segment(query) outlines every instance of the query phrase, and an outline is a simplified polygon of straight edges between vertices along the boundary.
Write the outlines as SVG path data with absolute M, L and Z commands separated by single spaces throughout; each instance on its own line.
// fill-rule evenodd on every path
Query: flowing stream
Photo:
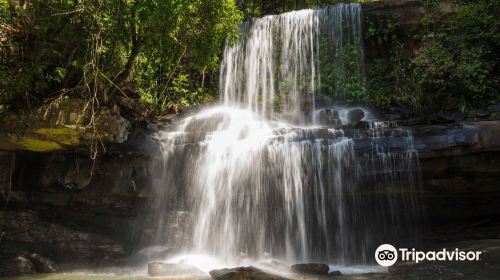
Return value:
M 159 217 L 154 235 L 156 244 L 162 245 L 177 237 L 179 253 L 212 256 L 227 263 L 245 259 L 279 259 L 289 263 L 319 261 L 340 264 L 365 264 L 373 262 L 372 250 L 383 242 L 413 242 L 418 218 L 418 197 L 413 193 L 419 184 L 419 164 L 410 133 L 400 128 L 386 127 L 373 123 L 366 138 L 337 128 L 317 124 L 318 100 L 323 84 L 338 84 L 351 75 L 342 70 L 348 64 L 356 69 L 356 75 L 362 75 L 363 49 L 361 42 L 361 12 L 359 4 L 340 4 L 317 10 L 305 10 L 251 20 L 242 26 L 242 34 L 238 42 L 225 48 L 220 75 L 220 104 L 179 121 L 175 126 L 158 133 L 163 149 L 162 160 L 159 164 L 162 178 L 156 185 L 158 202 L 166 204 L 172 197 L 167 190 L 180 189 L 185 224 L 189 224 L 183 235 L 167 227 Z M 321 65 L 323 58 L 330 55 L 337 70 L 335 75 L 322 76 Z M 346 46 L 357 50 L 354 61 L 346 61 L 335 52 Z M 157 211 L 167 211 L 161 207 Z

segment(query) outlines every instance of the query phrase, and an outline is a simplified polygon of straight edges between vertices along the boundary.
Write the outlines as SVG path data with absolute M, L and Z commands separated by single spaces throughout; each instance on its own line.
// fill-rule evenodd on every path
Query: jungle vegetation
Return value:
M 237 38 L 239 23 L 247 18 L 342 2 L 337 0 L 61 0 L 0 0 L 0 110 L 30 108 L 68 96 L 83 98 L 94 106 L 118 104 L 138 116 L 150 118 L 168 113 L 176 113 L 193 105 L 210 101 L 216 97 L 219 61 L 224 44 Z M 498 1 L 476 0 L 453 0 L 454 13 L 445 13 L 441 10 L 440 1 L 421 0 L 429 15 L 424 17 L 418 30 L 403 30 L 396 20 L 371 18 L 364 21 L 365 47 L 383 50 L 384 55 L 366 61 L 363 79 L 352 79 L 339 86 L 350 91 L 342 96 L 331 96 L 349 103 L 366 103 L 384 107 L 396 104 L 416 113 L 443 110 L 459 110 L 468 112 L 485 105 L 499 102 L 500 74 L 499 60 L 500 40 L 500 5 Z M 340 54 L 349 55 L 348 49 Z

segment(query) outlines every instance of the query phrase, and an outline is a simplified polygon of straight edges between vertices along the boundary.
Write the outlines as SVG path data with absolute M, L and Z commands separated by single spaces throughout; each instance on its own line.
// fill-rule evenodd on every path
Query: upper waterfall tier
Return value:
M 340 4 L 317 10 L 304 10 L 254 19 L 244 24 L 240 40 L 235 45 L 229 45 L 225 48 L 220 77 L 220 94 L 225 105 L 240 105 L 271 119 L 277 117 L 296 123 L 314 123 L 315 93 L 327 91 L 341 91 L 343 81 L 361 72 L 363 57 L 361 38 L 361 10 L 359 4 Z M 348 46 L 355 57 L 347 57 L 343 53 Z M 328 74 L 323 77 L 322 72 L 323 67 L 328 67 Z M 349 71 L 354 63 L 354 74 Z M 326 86 L 322 87 L 322 81 Z

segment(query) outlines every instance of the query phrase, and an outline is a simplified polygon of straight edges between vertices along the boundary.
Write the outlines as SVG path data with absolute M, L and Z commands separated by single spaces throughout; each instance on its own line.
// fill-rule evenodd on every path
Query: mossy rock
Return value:
M 40 152 L 47 152 L 84 146 L 96 141 L 107 143 L 121 143 L 127 140 L 128 131 L 130 127 L 130 123 L 120 115 L 119 111 L 116 107 L 111 109 L 106 107 L 95 108 L 93 122 L 91 122 L 91 111 L 84 100 L 76 99 L 59 100 L 56 104 L 44 105 L 37 110 L 30 112 L 7 112 L 0 116 L 0 150 L 26 150 Z

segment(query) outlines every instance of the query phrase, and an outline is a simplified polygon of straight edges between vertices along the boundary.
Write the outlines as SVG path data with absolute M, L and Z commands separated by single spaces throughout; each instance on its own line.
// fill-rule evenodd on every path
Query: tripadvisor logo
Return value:
M 384 244 L 379 246 L 375 252 L 375 258 L 378 264 L 386 267 L 391 266 L 395 264 L 398 258 L 398 253 L 395 247 L 389 244 Z
M 479 261 L 482 251 L 462 251 L 457 248 L 450 251 L 445 248 L 438 251 L 417 251 L 414 249 L 401 248 L 397 249 L 393 246 L 389 244 L 383 244 L 378 247 L 375 252 L 375 259 L 379 265 L 387 267 L 395 264 L 398 260 L 405 261 L 413 261 L 417 263 L 423 261 Z

